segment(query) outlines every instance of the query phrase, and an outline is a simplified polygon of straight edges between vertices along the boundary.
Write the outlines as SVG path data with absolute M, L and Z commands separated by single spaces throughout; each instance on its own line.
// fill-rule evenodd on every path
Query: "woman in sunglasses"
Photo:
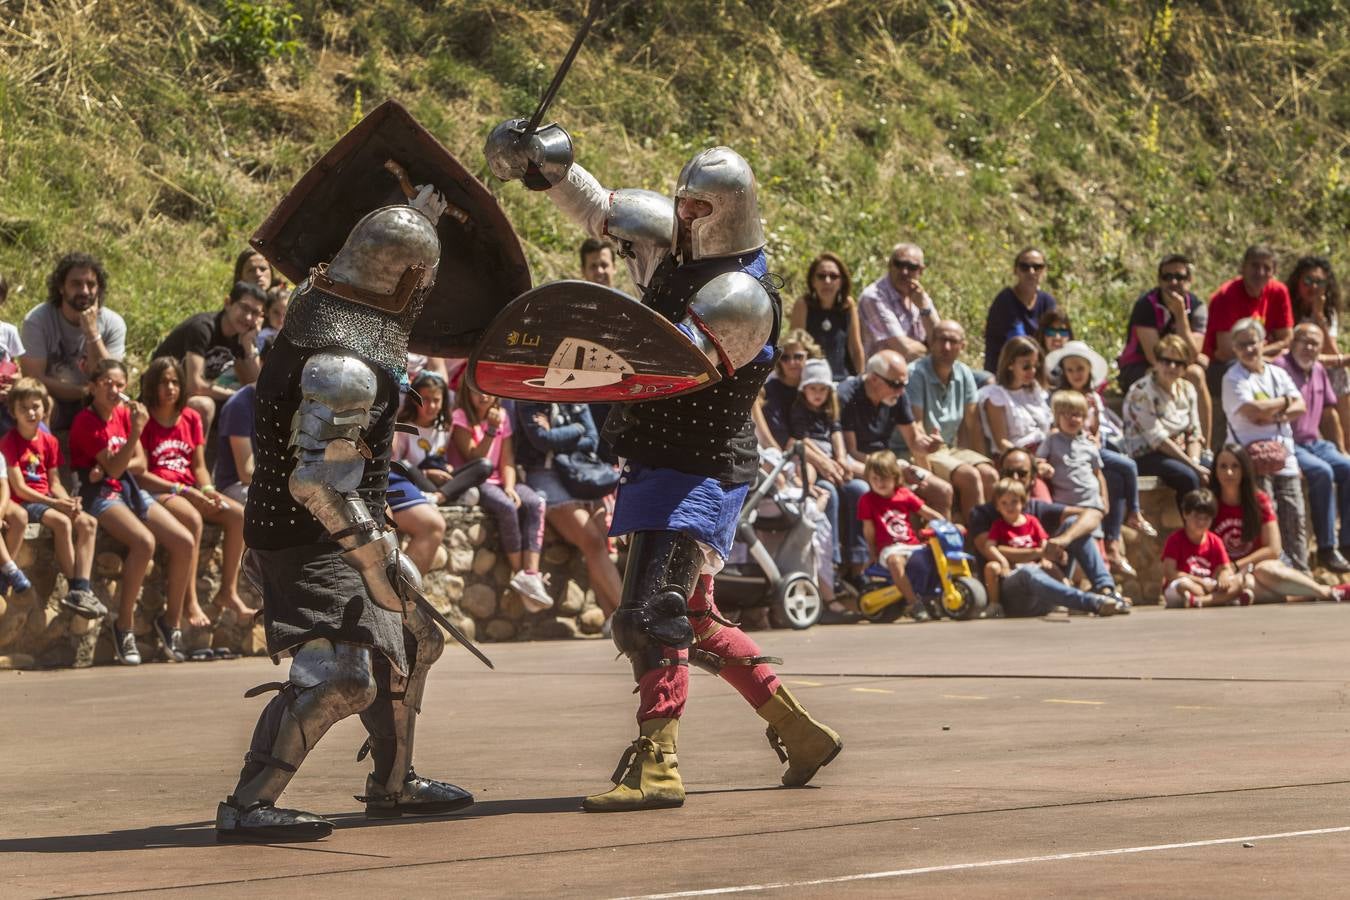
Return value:
M 1042 355 L 1047 356 L 1051 353 L 1060 349 L 1074 338 L 1070 317 L 1066 312 L 1054 308 L 1041 316 L 1034 337 L 1042 349 Z
M 817 343 L 830 367 L 833 379 L 837 381 L 862 371 L 864 361 L 858 306 L 852 295 L 851 274 L 843 260 L 832 252 L 822 252 L 810 263 L 806 276 L 806 291 L 792 308 L 790 323 L 792 328 L 805 330 Z
M 1154 351 L 1154 364 L 1148 373 L 1132 385 L 1126 396 L 1122 412 L 1124 424 L 1124 450 L 1135 459 L 1139 475 L 1159 476 L 1174 492 L 1180 507 L 1180 499 L 1190 492 L 1205 486 L 1210 477 L 1209 459 L 1204 442 L 1195 388 L 1182 376 L 1195 354 L 1194 347 L 1177 334 L 1169 334 L 1159 340 Z
M 1324 257 L 1304 256 L 1297 261 L 1293 270 L 1285 281 L 1292 300 L 1295 324 L 1311 323 L 1320 326 L 1323 334 L 1323 345 L 1318 361 L 1326 368 L 1337 397 L 1336 410 L 1341 448 L 1350 447 L 1350 372 L 1347 368 L 1350 357 L 1341 353 L 1337 344 L 1340 295 L 1338 283 L 1330 262 Z
M 1001 290 L 994 299 L 989 309 L 984 330 L 985 340 L 984 369 L 989 372 L 996 372 L 1000 353 L 1005 343 L 1012 337 L 1035 335 L 1042 316 L 1057 307 L 1055 297 L 1040 288 L 1047 266 L 1045 255 L 1037 248 L 1025 247 L 1016 255 L 1013 268 L 1016 283 Z

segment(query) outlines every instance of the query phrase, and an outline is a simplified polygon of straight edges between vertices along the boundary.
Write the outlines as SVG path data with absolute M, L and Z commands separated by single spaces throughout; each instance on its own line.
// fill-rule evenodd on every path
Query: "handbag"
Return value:
M 1262 477 L 1278 474 L 1285 466 L 1288 456 L 1288 451 L 1284 444 L 1275 440 L 1259 440 L 1246 445 L 1245 449 L 1252 463 L 1255 474 Z
M 602 460 L 593 451 L 573 451 L 569 453 L 555 453 L 552 460 L 554 469 L 559 479 L 574 498 L 584 500 L 599 499 L 614 491 L 619 481 L 619 471 L 612 465 Z

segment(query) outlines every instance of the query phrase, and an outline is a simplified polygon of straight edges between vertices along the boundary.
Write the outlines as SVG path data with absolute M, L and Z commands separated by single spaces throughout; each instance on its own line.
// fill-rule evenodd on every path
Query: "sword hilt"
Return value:
M 390 159 L 385 162 L 383 167 L 397 179 L 401 190 L 409 201 L 414 199 L 418 193 L 406 171 L 397 161 Z M 448 215 L 466 227 L 470 222 L 470 216 L 465 210 L 451 203 L 447 199 L 444 214 Z

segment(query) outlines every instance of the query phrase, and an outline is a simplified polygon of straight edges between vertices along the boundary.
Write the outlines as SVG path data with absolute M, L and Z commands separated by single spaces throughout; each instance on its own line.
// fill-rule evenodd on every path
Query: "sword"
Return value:
M 405 579 L 400 579 L 400 585 L 403 589 L 405 599 L 410 598 L 412 602 L 449 633 L 454 639 L 475 656 L 489 668 L 495 670 L 495 666 L 487 656 L 456 626 L 434 607 L 428 599 Z
M 586 16 L 569 50 L 557 71 L 552 81 L 544 93 L 538 106 L 528 122 L 523 132 L 523 137 L 527 139 L 534 134 L 553 100 L 591 28 L 593 23 L 599 12 L 600 0 L 591 0 Z

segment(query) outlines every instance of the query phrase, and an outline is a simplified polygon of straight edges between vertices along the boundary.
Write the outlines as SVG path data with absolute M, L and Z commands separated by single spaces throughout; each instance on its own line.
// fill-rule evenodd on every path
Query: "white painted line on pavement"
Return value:
M 850 689 L 854 692 L 885 694 L 893 694 L 895 691 L 884 689 L 866 688 L 860 687 L 857 687 Z
M 1326 828 L 1248 836 L 1099 850 L 911 868 L 797 881 L 788 881 L 622 897 L 614 900 L 670 900 L 674 898 L 708 896 L 807 887 L 926 874 L 1120 855 L 1134 854 L 1269 840 L 1343 833 L 1350 832 L 1350 826 Z
M 1042 702 L 1047 703 L 1078 705 L 1091 705 L 1096 706 L 1101 705 L 1105 705 L 1104 701 L 1081 700 L 1069 699 L 1046 699 Z
M 976 695 L 944 694 L 941 696 L 945 699 L 976 700 L 980 701 L 989 699 L 986 696 Z

